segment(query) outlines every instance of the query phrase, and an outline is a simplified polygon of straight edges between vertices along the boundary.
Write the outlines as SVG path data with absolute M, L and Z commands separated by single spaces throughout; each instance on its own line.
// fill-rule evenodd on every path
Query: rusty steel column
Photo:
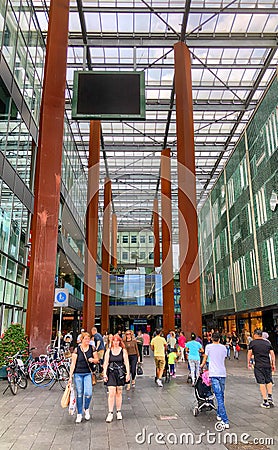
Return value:
M 111 265 L 115 268 L 117 268 L 117 216 L 114 212 L 112 215 L 112 224 L 111 243 Z
M 201 335 L 202 331 L 202 318 L 200 292 L 200 280 L 198 254 L 198 233 L 196 199 L 196 184 L 193 117 L 192 91 L 190 54 L 186 45 L 182 41 L 174 44 L 175 64 L 176 119 L 177 123 L 177 150 L 178 172 L 178 196 L 179 218 L 179 237 L 180 259 L 180 295 L 181 317 L 181 327 L 188 337 L 191 331 Z
M 95 323 L 96 284 L 97 266 L 98 227 L 98 211 L 99 189 L 99 173 L 100 151 L 101 127 L 100 121 L 96 120 L 90 122 L 89 156 L 88 165 L 88 180 L 87 203 L 86 226 L 86 241 L 85 264 L 84 289 L 83 318 L 82 324 L 84 329 L 88 330 L 90 332 Z
M 160 267 L 160 247 L 159 224 L 158 203 L 158 199 L 157 196 L 154 200 L 153 205 L 153 223 L 154 243 L 154 267 Z
M 40 117 L 38 150 L 36 160 L 36 165 L 34 191 L 34 212 L 32 222 L 32 242 L 26 325 L 26 331 L 30 339 L 30 347 L 37 347 L 37 353 L 45 353 L 46 347 L 50 342 L 52 333 L 52 325 L 55 281 L 58 229 L 58 219 L 60 199 L 61 168 L 62 158 L 64 121 L 67 53 L 69 10 L 69 0 L 51 0 L 45 65 Z
M 106 177 L 104 187 L 104 203 L 103 222 L 102 245 L 102 283 L 101 306 L 101 330 L 102 334 L 109 330 L 109 300 L 110 278 L 110 231 L 111 209 L 111 180 Z
M 170 330 L 174 330 L 175 325 L 174 302 L 174 291 L 173 268 L 172 241 L 172 213 L 171 190 L 171 173 L 170 150 L 169 148 L 162 150 L 161 157 L 161 207 L 162 229 L 162 273 L 163 295 L 163 325 L 164 333 L 168 333 Z

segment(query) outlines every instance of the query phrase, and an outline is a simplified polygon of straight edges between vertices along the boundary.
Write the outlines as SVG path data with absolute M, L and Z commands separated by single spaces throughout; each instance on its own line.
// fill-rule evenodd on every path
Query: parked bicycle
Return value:
M 8 385 L 4 391 L 3 394 L 10 388 L 13 395 L 16 395 L 18 390 L 18 385 L 22 389 L 26 389 L 28 382 L 27 377 L 25 373 L 24 367 L 24 363 L 20 357 L 20 352 L 17 352 L 14 356 L 6 358 L 7 363 L 7 367 L 6 369 L 7 373 Z
M 58 382 L 64 391 L 68 383 L 69 377 L 69 370 L 62 360 L 57 358 L 53 359 L 48 355 L 46 360 L 37 367 L 34 371 L 31 379 L 34 385 L 38 387 L 48 387 L 52 388 L 54 384 Z

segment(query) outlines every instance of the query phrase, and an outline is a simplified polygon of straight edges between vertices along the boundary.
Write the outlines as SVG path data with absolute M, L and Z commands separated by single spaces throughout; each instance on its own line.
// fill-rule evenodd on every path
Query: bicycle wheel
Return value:
M 17 381 L 18 381 L 17 376 L 17 372 L 13 369 L 9 368 L 7 371 L 7 374 L 9 386 L 11 391 L 13 395 L 16 395 L 18 390 L 18 386 Z
M 22 389 L 26 389 L 28 384 L 27 376 L 26 375 L 23 371 L 19 369 L 18 376 L 18 386 Z
M 34 385 L 38 387 L 42 387 L 43 388 L 49 386 L 54 383 L 55 379 L 55 377 L 53 371 L 47 366 L 40 366 L 34 371 L 31 379 Z
M 57 367 L 57 375 L 59 383 L 62 389 L 65 390 L 66 387 L 68 383 L 69 377 L 69 372 L 65 365 L 61 365 Z
M 37 368 L 42 366 L 42 363 L 40 362 L 36 362 L 34 361 L 29 365 L 28 370 L 28 375 L 31 381 L 32 381 L 32 377 L 34 372 Z

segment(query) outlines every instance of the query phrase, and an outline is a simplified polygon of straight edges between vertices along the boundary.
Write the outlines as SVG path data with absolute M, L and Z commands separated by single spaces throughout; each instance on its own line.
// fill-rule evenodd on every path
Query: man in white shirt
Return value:
M 212 344 L 208 344 L 205 349 L 205 354 L 202 363 L 200 367 L 202 368 L 205 364 L 209 356 L 209 375 L 211 382 L 212 388 L 214 392 L 217 402 L 217 420 L 221 421 L 223 425 L 223 429 L 225 428 L 229 428 L 229 423 L 225 407 L 224 400 L 224 396 L 226 376 L 225 360 L 227 353 L 226 347 L 220 343 L 220 335 L 217 331 L 212 334 Z

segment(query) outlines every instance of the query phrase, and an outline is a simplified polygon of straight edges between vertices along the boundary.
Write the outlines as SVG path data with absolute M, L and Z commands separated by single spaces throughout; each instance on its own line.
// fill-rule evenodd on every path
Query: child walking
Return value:
M 175 363 L 177 359 L 178 355 L 177 354 L 177 348 L 173 349 L 172 350 L 168 355 L 168 362 L 169 366 L 170 374 L 173 378 L 176 378 L 176 374 Z

